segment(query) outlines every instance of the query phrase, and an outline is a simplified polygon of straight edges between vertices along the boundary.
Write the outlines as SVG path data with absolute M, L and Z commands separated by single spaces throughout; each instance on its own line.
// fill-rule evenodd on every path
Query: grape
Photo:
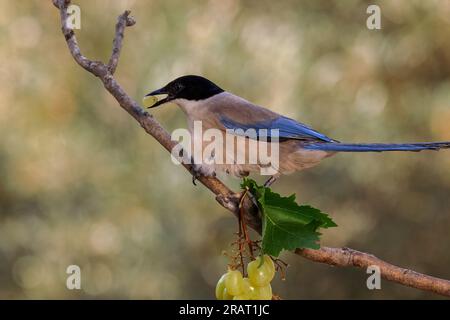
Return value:
M 145 97 L 144 97 L 142 102 L 143 102 L 144 107 L 146 107 L 148 108 L 153 106 L 158 100 L 158 98 L 154 96 L 147 96 Z
M 240 271 L 236 270 L 229 270 L 227 275 L 225 279 L 225 286 L 227 290 L 227 292 L 231 295 L 236 296 L 241 294 L 243 287 L 243 283 L 244 283 L 242 275 Z
M 264 255 L 251 262 L 247 265 L 248 278 L 244 278 L 239 270 L 233 270 L 229 269 L 227 273 L 222 275 L 217 284 L 215 293 L 218 300 L 268 300 L 272 299 L 272 289 L 270 283 L 275 274 L 275 266 L 270 256 Z
M 248 295 L 251 297 L 253 296 L 255 289 L 251 284 L 248 278 L 244 278 L 242 288 L 243 294 Z
M 217 283 L 215 291 L 216 298 L 219 300 L 225 300 L 224 297 L 225 281 L 227 274 L 223 274 Z
M 269 257 L 271 256 L 265 255 L 264 256 L 264 264 L 267 264 L 268 269 L 272 272 L 274 276 L 276 271 L 275 269 L 275 266 L 273 260 Z
M 223 293 L 222 295 L 223 299 L 221 300 L 232 300 L 233 298 L 233 296 L 229 294 L 226 288 L 223 289 Z
M 233 297 L 233 300 L 251 300 L 252 296 L 247 294 L 241 294 L 243 295 L 238 295 Z
M 256 300 L 271 300 L 272 298 L 272 289 L 270 284 L 268 284 L 268 285 L 254 288 L 255 291 L 254 292 L 253 299 Z
M 273 278 L 275 274 L 275 268 L 273 263 L 269 256 L 265 255 L 262 265 L 261 263 L 261 257 L 259 257 L 255 260 L 249 263 L 247 267 L 247 271 L 251 284 L 261 287 L 269 284 Z

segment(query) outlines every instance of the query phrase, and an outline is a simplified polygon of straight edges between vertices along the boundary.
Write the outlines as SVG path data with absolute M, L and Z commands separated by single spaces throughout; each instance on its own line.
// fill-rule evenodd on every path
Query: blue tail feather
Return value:
M 372 152 L 395 151 L 409 151 L 416 152 L 424 150 L 438 150 L 448 148 L 450 148 L 450 142 L 435 142 L 415 143 L 395 144 L 373 143 L 361 143 L 363 144 L 355 143 L 347 143 L 321 142 L 308 144 L 303 146 L 304 149 L 311 150 L 317 150 L 335 152 Z

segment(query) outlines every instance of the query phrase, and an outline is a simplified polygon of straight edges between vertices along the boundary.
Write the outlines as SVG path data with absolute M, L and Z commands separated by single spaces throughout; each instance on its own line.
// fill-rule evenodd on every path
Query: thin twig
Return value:
M 131 11 L 127 10 L 121 15 L 119 15 L 116 26 L 115 35 L 113 42 L 112 54 L 108 63 L 109 73 L 114 74 L 117 67 L 121 51 L 123 38 L 124 38 L 124 33 L 125 27 L 132 26 L 136 23 L 133 17 L 129 16 L 130 12 Z

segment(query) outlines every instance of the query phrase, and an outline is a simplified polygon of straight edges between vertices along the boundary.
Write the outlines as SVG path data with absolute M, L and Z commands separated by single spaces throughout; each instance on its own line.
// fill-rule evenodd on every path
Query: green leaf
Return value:
M 319 242 L 320 238 L 319 228 L 328 228 L 337 226 L 329 216 L 319 210 L 308 205 L 297 205 L 294 194 L 288 197 L 284 197 L 268 188 L 263 186 L 259 186 L 254 180 L 245 178 L 241 186 L 244 189 L 248 189 L 256 198 L 259 204 L 262 214 L 263 219 L 262 224 L 262 252 L 277 257 L 282 250 L 293 250 L 297 248 L 309 248 L 316 249 L 320 248 Z

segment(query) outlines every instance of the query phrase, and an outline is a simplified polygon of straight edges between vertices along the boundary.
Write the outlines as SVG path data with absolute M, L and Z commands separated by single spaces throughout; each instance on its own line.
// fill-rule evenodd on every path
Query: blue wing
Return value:
M 227 129 L 234 129 L 232 130 L 240 129 L 244 131 L 251 129 L 256 129 L 257 139 L 268 137 L 270 140 L 271 134 L 270 129 L 278 129 L 279 131 L 278 136 L 280 140 L 291 139 L 312 141 L 311 140 L 330 142 L 336 142 L 336 141 L 318 132 L 311 128 L 292 119 L 283 116 L 265 121 L 248 124 L 244 124 L 236 122 L 224 116 L 221 117 L 221 122 L 225 127 Z M 259 129 L 267 129 L 267 133 L 260 133 Z

